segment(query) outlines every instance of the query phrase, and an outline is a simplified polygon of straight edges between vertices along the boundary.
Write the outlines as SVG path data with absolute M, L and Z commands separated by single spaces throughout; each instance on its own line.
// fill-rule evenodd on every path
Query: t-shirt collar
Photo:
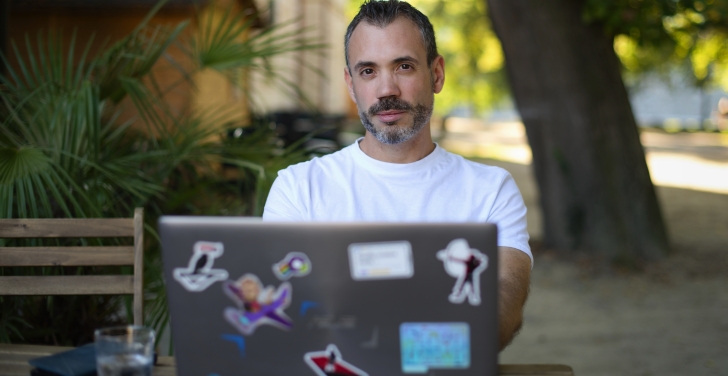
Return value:
M 359 165 L 374 173 L 385 174 L 395 174 L 399 175 L 408 174 L 414 174 L 431 169 L 443 155 L 444 150 L 435 142 L 435 149 L 429 154 L 423 158 L 417 161 L 409 163 L 393 163 L 381 161 L 373 158 L 364 153 L 359 143 L 364 137 L 357 139 L 351 147 L 354 160 Z

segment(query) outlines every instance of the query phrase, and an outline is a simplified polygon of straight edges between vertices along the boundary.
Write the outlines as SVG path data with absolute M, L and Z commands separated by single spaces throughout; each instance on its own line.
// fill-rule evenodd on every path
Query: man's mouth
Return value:
M 378 112 L 376 115 L 379 120 L 384 123 L 389 123 L 394 122 L 398 120 L 403 117 L 406 112 L 407 111 L 399 110 L 388 110 L 390 111 L 386 111 Z
M 390 125 L 399 120 L 406 115 L 407 112 L 411 112 L 413 106 L 405 101 L 395 97 L 386 97 L 381 99 L 369 108 L 368 112 L 371 117 L 376 117 L 379 121 Z

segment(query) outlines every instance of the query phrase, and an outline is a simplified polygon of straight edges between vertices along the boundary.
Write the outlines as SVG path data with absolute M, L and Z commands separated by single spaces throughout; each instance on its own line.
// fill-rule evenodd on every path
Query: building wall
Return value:
M 75 61 L 79 61 L 87 43 L 91 40 L 90 57 L 96 56 L 106 48 L 127 35 L 140 23 L 149 11 L 149 7 L 144 8 L 134 7 L 126 8 L 117 6 L 113 8 L 79 9 L 67 9 L 56 7 L 14 10 L 11 6 L 8 22 L 8 39 L 15 42 L 20 56 L 27 60 L 26 35 L 33 49 L 37 49 L 37 37 L 39 33 L 47 41 L 49 29 L 56 36 L 62 36 L 63 48 L 67 49 L 74 34 L 76 34 Z M 230 112 L 231 116 L 237 118 L 244 118 L 248 112 L 247 102 L 240 87 L 232 84 L 221 74 L 209 70 L 193 75 L 191 81 L 186 79 L 179 69 L 162 57 L 153 68 L 153 74 L 159 86 L 164 89 L 168 89 L 164 99 L 178 115 L 183 116 L 193 111 L 210 111 L 225 105 L 232 105 L 235 110 Z M 195 8 L 190 6 L 162 9 L 149 24 L 173 27 L 184 21 L 191 21 L 183 33 L 189 36 L 196 31 Z M 165 51 L 169 58 L 184 70 L 190 71 L 194 65 L 188 56 L 176 46 L 172 46 Z M 122 104 L 125 109 L 120 120 L 138 119 L 138 113 L 127 98 Z M 224 10 L 230 4 L 236 12 L 248 2 L 228 0 L 220 3 Z M 16 53 L 8 42 L 8 54 L 13 68 L 17 70 Z M 134 126 L 139 129 L 147 129 L 141 121 L 135 121 Z M 208 6 L 203 12 L 213 11 L 219 13 L 221 9 L 211 10 Z M 246 76 L 241 71 L 240 78 L 242 84 Z
M 269 80 L 259 74 L 254 74 L 252 82 L 259 96 L 255 102 L 260 111 L 305 111 L 313 109 L 329 115 L 344 115 L 350 113 L 352 104 L 347 91 L 344 76 L 345 58 L 343 48 L 344 34 L 349 21 L 345 14 L 346 0 L 271 0 L 270 5 L 273 21 L 275 25 L 289 24 L 288 30 L 299 28 L 305 30 L 304 37 L 327 45 L 327 47 L 314 51 L 299 51 L 274 59 L 274 64 L 283 78 L 299 87 L 309 103 L 299 100 L 294 93 L 284 88 L 282 83 Z

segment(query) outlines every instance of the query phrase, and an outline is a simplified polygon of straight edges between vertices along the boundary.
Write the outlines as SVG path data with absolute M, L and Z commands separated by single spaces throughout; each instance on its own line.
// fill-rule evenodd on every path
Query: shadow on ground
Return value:
M 666 259 L 648 265 L 640 272 L 626 271 L 606 266 L 594 258 L 577 255 L 563 255 L 536 249 L 531 292 L 525 311 L 525 322 L 522 332 L 500 356 L 500 363 L 559 363 L 571 365 L 578 376 L 635 375 L 728 375 L 728 234 L 728 195 L 658 186 L 657 192 L 670 235 L 673 251 Z M 536 239 L 541 235 L 537 191 L 528 165 L 481 159 L 483 163 L 500 166 L 510 171 L 521 189 L 529 211 L 529 230 Z

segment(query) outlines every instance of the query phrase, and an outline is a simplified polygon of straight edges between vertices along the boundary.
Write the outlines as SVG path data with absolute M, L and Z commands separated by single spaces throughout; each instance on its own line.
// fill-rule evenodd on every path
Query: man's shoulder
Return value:
M 497 180 L 501 181 L 511 175 L 509 172 L 503 168 L 481 162 L 471 160 L 450 152 L 445 151 L 447 158 L 456 170 L 464 176 L 477 179 L 486 179 L 490 181 Z
M 278 176 L 289 175 L 295 178 L 303 178 L 322 171 L 329 171 L 333 169 L 339 169 L 348 164 L 351 163 L 351 153 L 349 149 L 352 146 L 349 146 L 332 153 L 321 156 L 315 157 L 310 160 L 291 165 L 284 169 L 278 172 Z

